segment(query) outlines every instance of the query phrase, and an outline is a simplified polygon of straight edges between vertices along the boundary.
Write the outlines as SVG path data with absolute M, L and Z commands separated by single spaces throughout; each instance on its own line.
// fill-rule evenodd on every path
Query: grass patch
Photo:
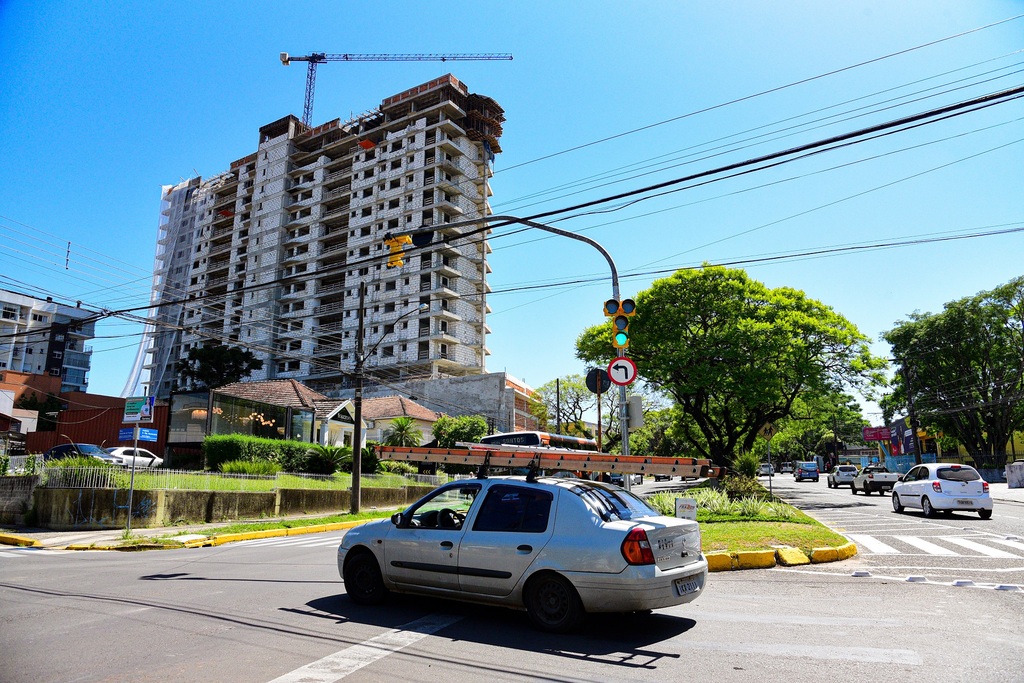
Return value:
M 241 533 L 279 529 L 289 529 L 351 521 L 368 520 L 387 518 L 400 509 L 396 508 L 381 509 L 353 514 L 339 514 L 322 517 L 237 523 L 213 527 L 202 526 L 202 533 L 212 535 Z M 164 538 L 173 538 L 177 536 L 195 534 L 195 530 L 182 530 Z
M 702 539 L 702 548 L 705 552 L 722 551 L 732 552 L 754 550 L 765 550 L 778 545 L 797 547 L 808 555 L 813 548 L 842 546 L 848 542 L 846 538 L 817 523 L 807 524 L 785 522 L 777 523 L 753 522 L 742 521 L 712 523 L 701 525 Z

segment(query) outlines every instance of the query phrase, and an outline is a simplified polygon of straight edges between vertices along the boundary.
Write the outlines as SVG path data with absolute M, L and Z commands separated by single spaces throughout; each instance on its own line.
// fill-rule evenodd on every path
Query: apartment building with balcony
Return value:
M 504 110 L 491 98 L 474 93 L 449 74 L 385 99 L 378 108 L 348 120 L 337 119 L 311 129 L 292 115 L 260 127 L 257 151 L 230 164 L 226 172 L 205 180 L 196 178 L 163 188 L 152 297 L 154 315 L 125 392 L 165 396 L 182 386 L 175 364 L 193 348 L 213 344 L 238 346 L 252 351 L 265 365 L 249 379 L 295 379 L 330 396 L 352 388 L 361 283 L 368 284 L 363 312 L 368 383 L 476 375 L 486 372 L 488 230 L 462 238 L 476 226 L 457 228 L 449 224 L 489 215 L 490 162 L 499 151 Z M 427 247 L 410 249 L 401 268 L 386 268 L 385 235 L 433 229 L 434 241 Z
M 56 302 L 50 297 L 42 299 L 11 291 L 0 290 L 0 369 L 35 375 L 45 375 L 61 378 L 61 392 L 87 391 L 92 348 L 86 343 L 95 337 L 95 325 L 92 312 L 76 307 Z

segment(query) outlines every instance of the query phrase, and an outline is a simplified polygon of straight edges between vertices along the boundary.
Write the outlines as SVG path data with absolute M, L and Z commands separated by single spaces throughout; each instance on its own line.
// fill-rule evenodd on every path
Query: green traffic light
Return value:
M 624 348 L 628 346 L 628 335 L 625 331 L 621 331 L 616 333 L 613 338 L 615 348 Z

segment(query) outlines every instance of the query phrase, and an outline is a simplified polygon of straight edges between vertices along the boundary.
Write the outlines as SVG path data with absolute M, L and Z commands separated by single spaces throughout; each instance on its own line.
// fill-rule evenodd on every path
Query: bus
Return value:
M 558 448 L 581 451 L 598 452 L 596 440 L 537 431 L 517 431 L 519 432 L 498 433 L 482 437 L 478 442 L 484 444 L 500 444 L 520 446 L 534 446 L 550 448 Z

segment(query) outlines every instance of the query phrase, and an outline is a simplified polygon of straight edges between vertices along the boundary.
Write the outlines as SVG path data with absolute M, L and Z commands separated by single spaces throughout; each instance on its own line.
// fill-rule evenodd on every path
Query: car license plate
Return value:
M 973 501 L 969 499 L 957 499 L 956 502 L 959 505 L 967 506 L 968 507 L 972 507 L 973 505 Z
M 700 588 L 700 584 L 698 580 L 694 579 L 677 579 L 674 583 L 678 596 L 686 595 L 698 591 Z

